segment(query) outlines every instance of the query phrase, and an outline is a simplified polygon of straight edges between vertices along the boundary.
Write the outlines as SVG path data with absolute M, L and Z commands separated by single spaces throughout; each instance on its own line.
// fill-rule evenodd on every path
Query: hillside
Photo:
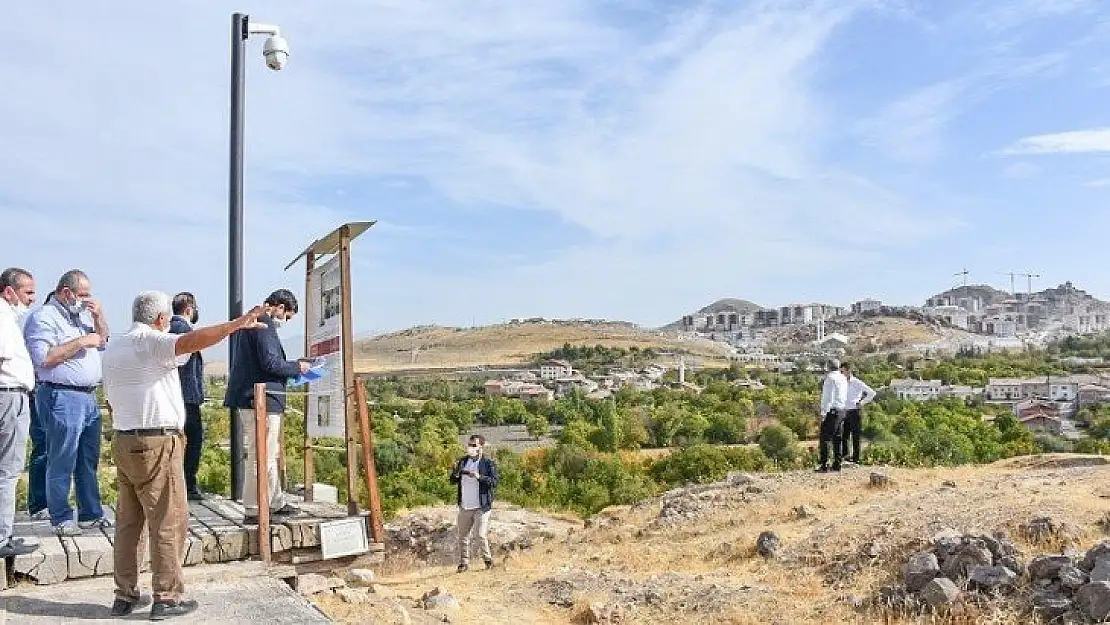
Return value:
M 1104 571 L 1094 564 L 1110 547 L 1100 548 L 1084 563 L 1084 554 L 1106 536 L 1110 467 L 1102 457 L 1060 455 L 1017 458 L 985 466 L 929 469 L 881 469 L 876 479 L 869 468 L 849 469 L 840 474 L 819 475 L 809 472 L 737 475 L 721 483 L 679 489 L 641 504 L 608 509 L 582 526 L 568 528 L 566 521 L 501 507 L 494 512 L 491 535 L 498 567 L 456 575 L 453 564 L 450 507 L 422 511 L 389 524 L 391 558 L 369 591 L 317 594 L 312 600 L 338 622 L 412 623 L 469 622 L 557 624 L 576 623 L 717 623 L 784 625 L 842 623 L 992 623 L 1002 625 L 1040 622 L 1032 613 L 1033 587 L 1043 584 L 1037 606 L 1076 613 L 1104 590 L 1100 584 L 1075 590 Z M 937 618 L 924 605 L 928 593 L 906 594 L 902 568 L 913 553 L 939 553 L 941 572 L 924 570 L 923 583 L 938 574 L 962 580 L 949 588 L 959 598 Z M 459 603 L 446 608 L 423 609 L 421 598 L 436 587 Z M 999 578 L 1013 590 L 997 595 L 975 589 L 977 584 L 996 584 Z M 755 549 L 761 534 L 770 531 L 777 540 L 764 539 L 768 558 Z M 969 571 L 978 582 L 967 584 Z
M 952 298 L 956 300 L 967 297 L 978 298 L 986 305 L 992 305 L 1011 298 L 1011 294 L 1005 291 L 1000 290 L 985 284 L 975 285 L 957 286 L 934 295 L 928 299 L 945 298 Z
M 696 316 L 701 315 L 715 314 L 725 311 L 748 312 L 754 313 L 765 308 L 749 300 L 734 298 L 722 298 L 700 309 L 692 314 Z M 682 328 L 682 318 L 662 327 L 661 330 L 677 330 Z
M 552 350 L 565 344 L 650 348 L 662 351 L 678 351 L 700 357 L 705 364 L 716 362 L 724 363 L 725 352 L 723 347 L 707 340 L 683 338 L 673 334 L 645 329 L 625 322 L 593 321 L 527 321 L 472 328 L 424 326 L 356 341 L 355 350 L 356 369 L 361 372 L 373 372 L 420 368 L 446 368 L 480 366 L 512 366 L 528 362 L 535 354 Z

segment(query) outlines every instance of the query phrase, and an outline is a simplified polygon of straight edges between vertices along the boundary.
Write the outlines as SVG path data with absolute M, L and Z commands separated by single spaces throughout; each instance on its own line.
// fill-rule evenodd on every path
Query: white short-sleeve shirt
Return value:
M 172 427 L 183 428 L 185 420 L 184 404 L 177 367 L 190 355 L 176 356 L 176 343 L 181 335 L 163 332 L 141 323 L 135 323 L 125 335 L 112 337 L 103 353 L 103 386 L 106 398 L 112 409 L 113 429 L 120 430 Z
M 34 390 L 35 380 L 33 366 L 28 352 L 25 345 L 19 319 L 10 305 L 4 300 L 0 299 L 0 386 L 7 387 L 21 387 L 28 391 Z

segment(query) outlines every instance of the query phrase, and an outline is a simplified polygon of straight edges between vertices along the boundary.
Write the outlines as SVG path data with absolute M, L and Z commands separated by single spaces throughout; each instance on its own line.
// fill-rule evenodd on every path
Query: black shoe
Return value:
M 830 470 L 825 466 L 821 466 L 816 469 L 815 468 L 815 472 L 820 473 L 826 473 Z
M 196 610 L 199 604 L 194 600 L 183 600 L 175 603 L 161 602 L 154 602 L 151 609 L 150 616 L 150 620 L 155 621 L 160 621 L 171 617 L 186 615 Z
M 5 558 L 29 554 L 39 549 L 39 545 L 32 545 L 24 543 L 20 541 L 9 540 L 9 542 L 0 548 L 0 558 Z
M 839 472 L 843 469 L 842 468 L 840 464 L 836 464 L 832 466 L 831 471 L 835 472 Z
M 485 561 L 484 559 L 485 567 L 487 570 L 492 569 L 494 565 L 494 563 L 492 559 L 486 559 Z
M 459 564 L 457 568 L 457 573 L 462 573 L 466 572 L 469 568 L 467 564 Z
M 207 498 L 204 493 L 198 489 L 194 489 L 187 492 L 187 499 L 190 501 L 203 501 Z
M 125 599 L 117 598 L 111 607 L 110 614 L 113 617 L 121 617 L 126 616 L 132 613 L 136 606 L 137 602 L 129 601 Z

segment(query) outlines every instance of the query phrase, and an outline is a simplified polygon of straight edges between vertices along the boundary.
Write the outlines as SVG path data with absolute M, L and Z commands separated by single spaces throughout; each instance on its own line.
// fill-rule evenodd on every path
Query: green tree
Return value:
M 795 464 L 800 454 L 798 439 L 795 433 L 788 428 L 781 425 L 769 425 L 761 430 L 759 437 L 759 446 L 764 455 L 775 462 L 781 467 L 787 468 Z

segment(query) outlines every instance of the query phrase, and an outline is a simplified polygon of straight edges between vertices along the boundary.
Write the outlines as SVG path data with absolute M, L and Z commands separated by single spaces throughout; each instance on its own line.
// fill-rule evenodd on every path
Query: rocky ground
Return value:
M 344 582 L 342 572 L 319 592 L 306 592 L 321 609 L 338 621 L 385 623 L 464 622 L 480 618 L 489 623 L 637 623 L 686 622 L 756 624 L 841 623 L 1085 623 L 1110 609 L 1110 544 L 1099 546 L 1110 530 L 1110 468 L 1102 457 L 1039 456 L 978 467 L 924 470 L 856 468 L 828 476 L 802 472 L 731 477 L 721 483 L 678 489 L 641 504 L 609 509 L 583 523 L 506 507 L 495 512 L 491 536 L 498 549 L 495 569 L 455 574 L 450 508 L 419 510 L 390 526 L 389 563 L 374 572 L 373 581 Z

